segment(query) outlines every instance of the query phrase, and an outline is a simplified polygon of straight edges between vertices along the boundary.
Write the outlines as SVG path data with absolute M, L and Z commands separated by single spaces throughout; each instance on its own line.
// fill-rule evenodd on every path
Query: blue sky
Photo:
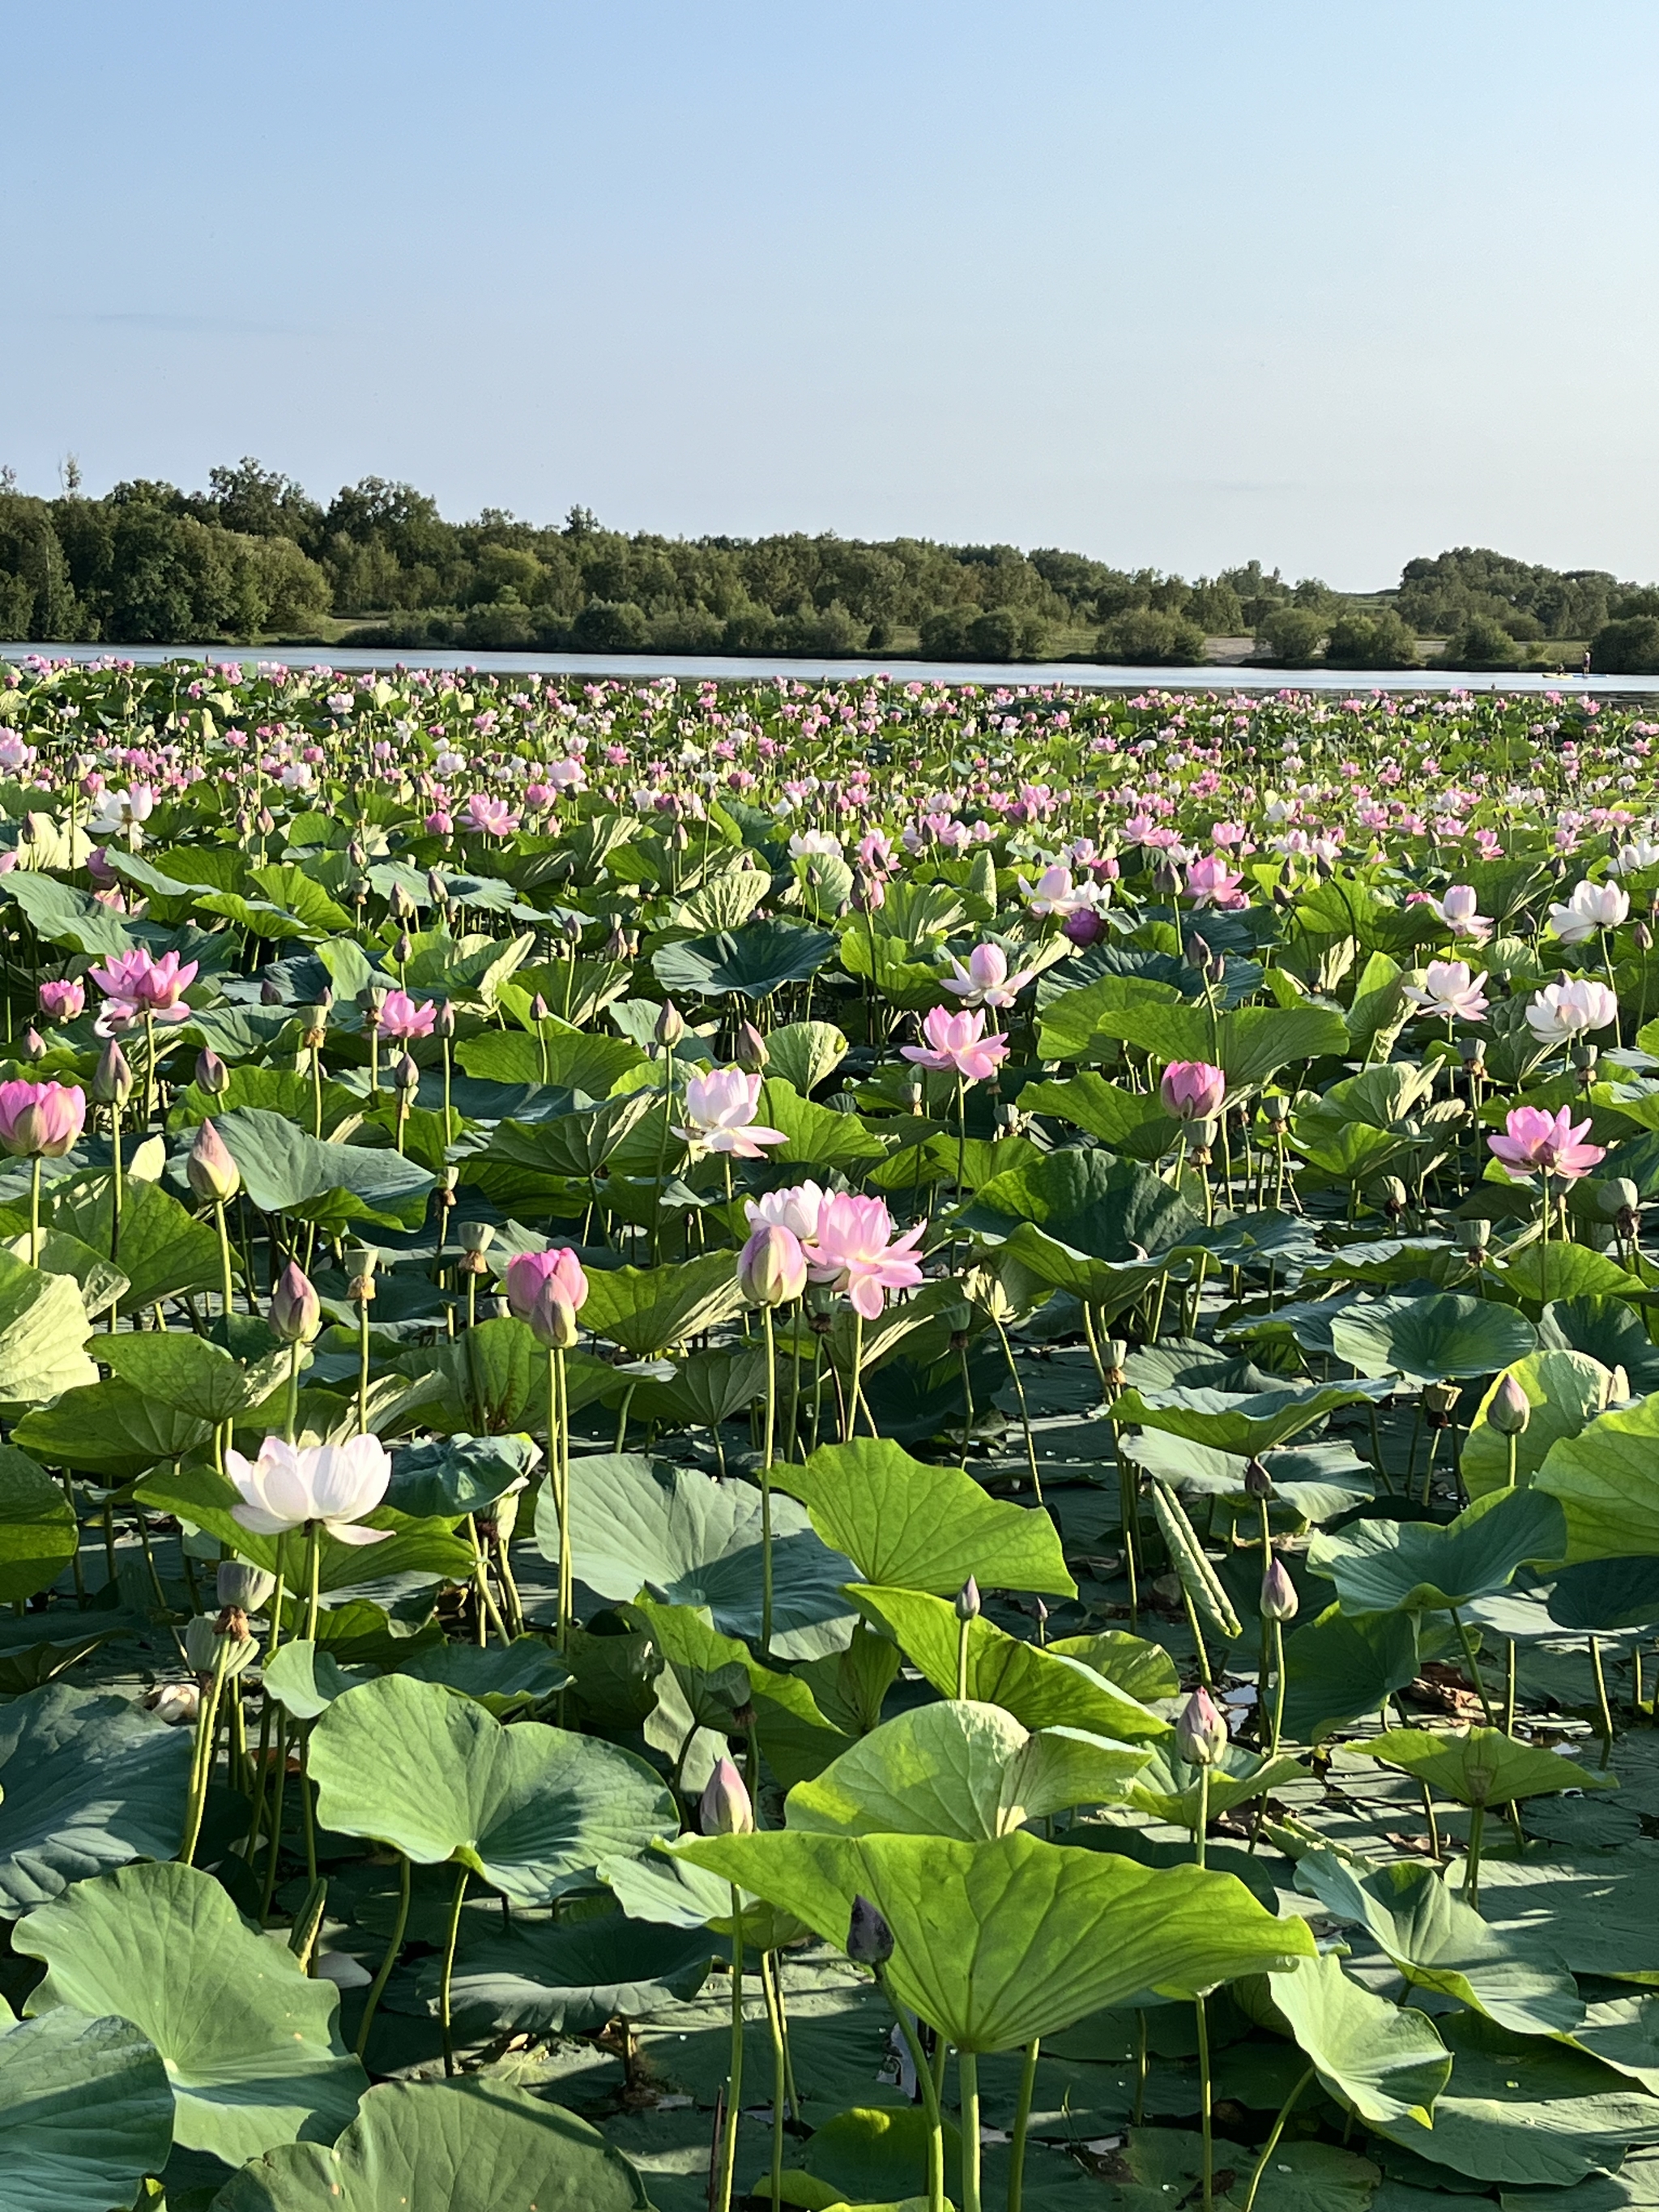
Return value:
M 1121 563 L 1206 572 L 1249 557 L 1356 589 L 1390 581 L 1408 556 L 1473 541 L 1547 562 L 1659 577 L 1659 140 L 1652 128 L 1659 15 L 1651 0 L 289 0 L 281 8 L 159 0 L 0 0 L 10 90 L 0 210 L 10 313 L 0 355 L 0 459 L 45 492 L 73 449 L 94 491 L 131 474 L 202 483 L 210 464 L 252 453 L 322 495 L 370 472 L 414 480 L 456 516 L 500 505 L 543 521 L 580 501 L 615 526 L 747 534 L 785 527 L 1066 545 Z

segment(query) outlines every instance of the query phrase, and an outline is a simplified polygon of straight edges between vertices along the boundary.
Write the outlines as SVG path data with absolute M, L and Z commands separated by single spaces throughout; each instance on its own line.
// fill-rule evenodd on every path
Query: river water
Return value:
M 1085 663 L 1005 664 L 752 656 L 620 654 L 336 647 L 264 648 L 0 644 L 0 661 L 20 661 L 32 655 L 86 663 L 110 657 L 150 666 L 176 661 L 331 668 L 352 672 L 399 667 L 647 682 L 665 678 L 736 681 L 787 678 L 812 684 L 871 678 L 1016 690 L 1053 686 L 1095 690 L 1198 690 L 1255 693 L 1289 690 L 1351 696 L 1377 691 L 1404 693 L 1461 691 L 1638 696 L 1659 695 L 1659 675 L 1586 677 L 1525 672 L 1413 670 L 1282 669 L 1217 664 L 1186 668 L 1135 668 Z

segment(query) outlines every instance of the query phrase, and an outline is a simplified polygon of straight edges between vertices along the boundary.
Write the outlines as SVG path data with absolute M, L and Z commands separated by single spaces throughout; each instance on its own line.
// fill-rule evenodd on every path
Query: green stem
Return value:
M 1479 1875 L 1485 1822 L 1485 1807 L 1477 1805 L 1472 1808 L 1467 1862 L 1461 1894 L 1471 1906 L 1479 1906 Z
M 981 2212 L 981 2172 L 980 2110 L 976 2054 L 969 2049 L 958 2049 L 957 2062 L 961 2114 L 963 2212 Z
M 223 1310 L 228 1321 L 233 1311 L 234 1280 L 232 1257 L 223 1200 L 216 1200 L 215 1206 L 216 1224 L 220 1245 L 222 1287 Z M 117 1146 L 118 1155 L 118 1132 Z
M 442 2037 L 445 2077 L 453 2077 L 455 2072 L 452 2027 L 452 1990 L 453 1966 L 460 1917 L 469 1881 L 470 1869 L 461 1867 L 453 1895 L 447 1923 L 440 1988 L 440 2012 Z
M 970 1632 L 972 1625 L 971 1619 L 964 1618 L 959 1621 L 958 1635 L 957 1681 L 957 1696 L 959 1700 L 966 1701 L 969 1695 Z
M 560 1551 L 558 1566 L 558 1621 L 560 1651 L 568 1653 L 574 1595 L 573 1539 L 571 1527 L 568 1391 L 564 1352 L 556 1348 L 550 1353 L 550 1402 L 556 1395 L 557 1418 L 552 1430 L 556 1438 L 556 1456 L 553 1462 L 556 1482 L 556 1504 L 560 1532 Z
M 774 1566 L 772 1546 L 771 1468 L 774 1463 L 776 1405 L 776 1370 L 773 1310 L 769 1304 L 762 1307 L 765 1364 L 765 1401 L 763 1446 L 761 1468 L 763 1554 L 763 1606 L 760 1654 L 764 1663 L 770 1664 L 774 1609 Z
M 220 1638 L 210 1688 L 201 1699 L 187 1801 L 186 1818 L 179 1857 L 181 1864 L 191 1866 L 200 1833 L 213 1762 L 213 1750 L 229 1646 L 228 1638 Z
M 1599 1765 L 1604 1771 L 1609 1765 L 1613 1739 L 1613 1729 L 1602 1662 L 1600 1638 L 1594 1634 L 1589 1638 L 1589 1650 L 1596 1693 L 1602 1747 Z
M 42 1160 L 38 1152 L 31 1160 L 30 1214 L 30 1264 L 38 1267 L 41 1250 L 41 1237 L 40 1222 Z
M 1269 2160 L 1279 2142 L 1291 2111 L 1315 2075 L 1311 2067 L 1297 2081 L 1281 2107 L 1254 2169 L 1241 2212 L 1252 2212 L 1258 2188 Z
M 319 1608 L 320 1583 L 320 1525 L 315 1519 L 306 1522 L 307 1596 L 305 1635 L 307 1640 L 314 1644 Z
M 1024 1386 L 1017 1367 L 1012 1346 L 1003 1322 L 994 1316 L 994 1326 L 996 1329 L 1017 1395 L 1030 1472 L 1033 1485 L 1036 1504 L 1041 1509 L 1043 1504 L 1043 1497 L 1034 1439 Z
M 781 2015 L 782 1992 L 775 1952 L 763 1955 L 761 1971 L 773 2048 L 772 2149 L 770 2192 L 773 2212 L 779 2212 L 782 2203 L 782 2182 L 786 2094 L 786 2054 Z
M 1194 1831 L 1195 1863 L 1200 1869 L 1206 1865 L 1207 1825 L 1209 1810 L 1210 1770 L 1206 1764 L 1200 1767 L 1198 1788 L 1199 1791 L 1198 1815 Z
M 731 2042 L 726 2103 L 716 2189 L 714 2199 L 714 2212 L 730 2212 L 734 2176 L 743 2066 L 743 1913 L 740 1891 L 732 1884 L 730 1893 L 732 1924 L 732 1961 Z
M 1212 2079 L 1205 1997 L 1199 1996 L 1195 2000 L 1202 2147 L 1202 2203 L 1206 2212 L 1212 2212 L 1213 2203 L 1213 2152 Z
M 1006 2212 L 1022 2212 L 1024 2171 L 1027 2137 L 1040 2046 L 1040 2039 L 1036 2038 L 1026 2046 L 1012 2138 Z
M 411 1868 L 408 1856 L 399 1852 L 399 1900 L 391 1938 L 368 1993 L 356 2045 L 356 2052 L 360 2060 L 363 2057 L 377 2007 L 402 1950 L 410 1905 Z
M 289 1361 L 285 1419 L 285 1439 L 291 1445 L 295 1443 L 297 1425 L 301 1344 L 296 1340 L 289 1346 Z
M 1277 1756 L 1281 1734 L 1285 1692 L 1285 1680 L 1282 1624 L 1276 1620 L 1272 1625 L 1273 1660 L 1274 1676 L 1274 1694 L 1269 1753 L 1270 1758 Z
M 927 2199 L 928 2212 L 950 2212 L 945 2191 L 944 2138 L 939 2092 L 935 2078 L 908 2011 L 892 1992 L 884 1966 L 875 1967 L 875 1978 L 894 2013 L 915 2074 L 929 2127 Z M 943 2035 L 939 2038 L 939 2050 L 944 2051 Z
M 1467 1625 L 1455 1607 L 1451 1609 L 1451 1619 L 1457 1632 L 1466 1660 L 1482 1707 L 1486 1724 L 1489 1727 L 1496 1727 L 1493 1711 L 1480 1673 L 1473 1638 Z

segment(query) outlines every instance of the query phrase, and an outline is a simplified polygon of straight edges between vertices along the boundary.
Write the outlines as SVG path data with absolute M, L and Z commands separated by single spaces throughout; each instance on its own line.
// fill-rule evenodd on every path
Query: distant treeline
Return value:
M 1550 641 L 1592 640 L 1610 666 L 1659 665 L 1659 592 L 1595 570 L 1555 571 L 1468 548 L 1408 562 L 1397 588 L 1361 597 L 1339 593 L 1314 577 L 1291 582 L 1255 562 L 1193 580 L 1150 569 L 1129 571 L 1061 550 L 846 539 L 830 534 L 684 539 L 608 530 L 585 507 L 544 528 L 494 508 L 464 524 L 444 520 L 434 500 L 409 485 L 369 477 L 322 506 L 294 481 L 250 459 L 210 471 L 207 490 L 189 493 L 161 481 L 125 481 L 104 496 L 29 497 L 0 477 L 0 638 L 19 641 L 138 643 L 347 641 L 380 646 L 831 655 L 914 649 L 926 658 L 1026 661 L 1059 652 L 1105 660 L 1166 665 L 1202 659 L 1206 638 L 1253 636 L 1265 656 L 1296 665 L 1318 657 L 1360 667 L 1415 661 L 1421 635 L 1447 639 L 1446 665 L 1496 665 L 1551 659 Z

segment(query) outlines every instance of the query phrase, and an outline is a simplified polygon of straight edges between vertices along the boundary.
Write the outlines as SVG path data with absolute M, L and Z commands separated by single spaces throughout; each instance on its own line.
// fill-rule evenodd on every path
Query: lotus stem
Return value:
M 1479 1875 L 1486 1808 L 1481 1804 L 1472 1807 L 1467 1860 L 1461 1895 L 1471 1906 L 1479 1907 Z
M 784 2126 L 787 2085 L 786 2049 L 781 2016 L 782 1993 L 775 1951 L 762 1955 L 761 1975 L 773 2048 L 773 2092 L 770 2195 L 774 2212 L 781 2212 L 784 2149 Z
M 1272 1624 L 1273 1661 L 1274 1683 L 1273 1712 L 1269 1747 L 1269 1759 L 1277 1757 L 1280 1742 L 1285 1693 L 1285 1674 L 1282 1624 L 1275 1620 Z
M 1034 2038 L 1026 2046 L 1011 2144 L 1011 2159 L 1007 2195 L 1007 2212 L 1023 2212 L 1024 2166 L 1041 2039 Z
M 306 1522 L 306 1565 L 307 1595 L 305 1632 L 306 1639 L 314 1644 L 319 1618 L 320 1595 L 320 1523 L 313 1519 Z
M 37 1152 L 31 1159 L 30 1206 L 30 1264 L 38 1267 L 41 1251 L 41 1236 L 40 1222 L 42 1164 L 41 1156 Z
M 447 1922 L 440 1986 L 440 2008 L 445 2077 L 453 2077 L 455 2072 L 452 2027 L 452 1991 L 453 1967 L 460 1917 L 470 1877 L 470 1869 L 461 1867 L 453 1895 Z
M 229 1638 L 220 1637 L 210 1688 L 200 1699 L 186 1803 L 186 1814 L 179 1858 L 181 1864 L 191 1866 L 200 1833 L 213 1764 L 218 1713 L 229 1650 Z
M 234 1273 L 228 1225 L 223 1200 L 216 1200 L 215 1203 L 216 1226 L 220 1245 L 222 1309 L 228 1321 L 234 1310 Z M 119 1141 L 118 1127 L 116 1145 L 118 1158 Z
M 1000 1320 L 994 1317 L 994 1322 L 1017 1395 L 1030 1472 L 1037 1507 L 1043 1507 L 1043 1497 L 1036 1454 L 1025 1393 L 1006 1328 Z
M 1601 1741 L 1601 1754 L 1599 1764 L 1601 1770 L 1605 1771 L 1609 1765 L 1613 1739 L 1613 1727 L 1605 1677 L 1600 1638 L 1593 1634 L 1589 1638 L 1589 1653 L 1595 1688 Z
M 1213 2212 L 1213 2151 L 1212 2077 L 1205 1997 L 1200 1995 L 1194 1999 L 1200 2081 L 1202 2154 L 1202 2203 L 1206 2212 Z
M 762 1307 L 765 1368 L 765 1402 L 763 1441 L 760 1476 L 762 1499 L 763 1569 L 763 1604 L 760 1655 L 764 1662 L 770 1664 L 774 1612 L 774 1576 L 771 1475 L 775 1450 L 776 1406 L 776 1368 L 773 1308 L 769 1304 Z
M 928 2212 L 950 2212 L 945 2191 L 944 2140 L 939 2097 L 936 2079 L 908 2011 L 893 1994 L 884 1965 L 873 1968 L 875 1978 L 894 2013 L 915 2071 L 929 2127 L 927 2197 Z M 942 2053 L 945 2042 L 942 2034 L 938 2037 L 937 2049 Z
M 1492 1708 L 1480 1668 L 1473 1636 L 1456 1607 L 1450 1608 L 1450 1617 L 1458 1634 L 1466 1661 L 1482 1708 L 1486 1724 L 1490 1728 L 1497 1725 Z
M 981 2212 L 980 2111 L 976 2054 L 970 2050 L 958 2048 L 957 2063 L 961 2111 L 963 2212 Z
M 1258 2189 L 1267 2164 L 1279 2141 L 1291 2112 L 1310 2081 L 1315 2078 L 1315 2069 L 1309 2068 L 1295 2085 L 1281 2107 L 1256 2162 L 1241 2212 L 1252 2212 Z
M 734 2176 L 743 2066 L 743 1913 L 741 1894 L 735 1884 L 730 1889 L 732 1928 L 731 1970 L 732 1973 L 731 2042 L 726 2106 L 714 2203 L 714 2212 L 730 2212 Z
M 390 1940 L 368 1993 L 355 2047 L 359 2060 L 363 2058 L 378 2004 L 402 1950 L 410 1912 L 411 1885 L 411 1864 L 406 1855 L 398 1852 L 399 1877 L 398 1903 Z

